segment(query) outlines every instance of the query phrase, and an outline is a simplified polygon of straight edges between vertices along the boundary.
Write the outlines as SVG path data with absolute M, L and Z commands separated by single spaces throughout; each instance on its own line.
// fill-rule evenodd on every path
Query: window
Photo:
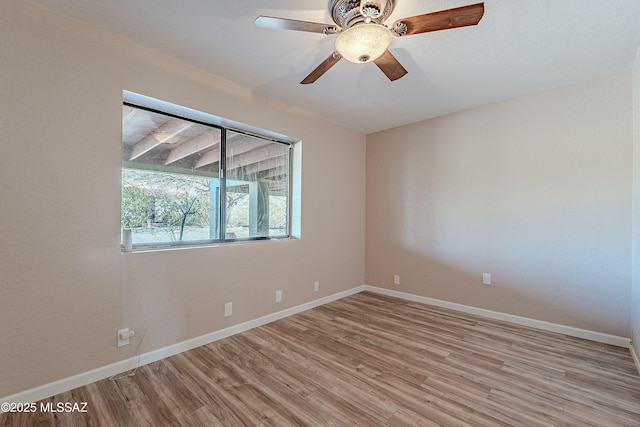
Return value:
M 121 226 L 123 230 L 123 248 L 130 232 L 132 248 L 146 248 L 228 242 L 232 241 L 286 238 L 290 236 L 290 144 L 218 125 L 138 106 L 124 101 L 122 117 L 122 187 Z

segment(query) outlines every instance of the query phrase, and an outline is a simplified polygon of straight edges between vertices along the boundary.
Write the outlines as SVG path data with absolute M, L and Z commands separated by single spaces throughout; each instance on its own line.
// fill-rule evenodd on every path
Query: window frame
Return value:
M 294 142 L 272 136 L 272 132 L 256 128 L 251 126 L 233 126 L 213 123 L 213 121 L 236 123 L 213 116 L 211 118 L 216 120 L 206 121 L 190 117 L 189 114 L 178 114 L 125 99 L 124 98 L 121 105 L 162 115 L 173 118 L 216 129 L 220 131 L 220 143 L 218 177 L 220 194 L 218 198 L 218 238 L 191 240 L 181 240 L 153 243 L 131 243 L 128 248 L 125 242 L 124 229 L 122 225 L 122 215 L 123 211 L 122 194 L 123 185 L 122 174 L 123 169 L 142 170 L 151 170 L 158 173 L 173 174 L 192 176 L 209 176 L 205 173 L 198 173 L 190 174 L 178 172 L 160 171 L 154 171 L 153 168 L 132 167 L 136 162 L 122 160 L 120 185 L 121 195 L 120 211 L 121 219 L 121 252 L 128 252 L 164 250 L 186 247 L 201 247 L 214 246 L 238 242 L 248 242 L 285 240 L 293 238 L 293 228 L 292 224 L 293 212 L 293 165 L 294 161 L 293 154 Z M 227 136 L 228 131 L 286 146 L 288 151 L 286 168 L 287 172 L 286 199 L 286 230 L 282 236 L 227 237 L 227 220 L 226 216 L 227 204 Z M 161 101 L 153 100 L 161 106 L 176 107 L 175 105 Z M 201 117 L 210 115 L 194 110 L 184 109 L 198 113 Z M 251 130 L 241 129 L 243 127 L 252 129 Z

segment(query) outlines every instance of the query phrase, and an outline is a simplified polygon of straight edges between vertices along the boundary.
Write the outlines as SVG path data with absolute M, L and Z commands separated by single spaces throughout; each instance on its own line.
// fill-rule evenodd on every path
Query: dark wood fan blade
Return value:
M 389 80 L 394 81 L 402 77 L 408 73 L 406 69 L 402 66 L 398 60 L 393 56 L 389 50 L 386 50 L 384 54 L 374 61 L 375 63 L 380 69 L 389 79 Z
M 337 27 L 326 24 L 295 20 L 282 18 L 263 16 L 259 16 L 255 21 L 256 26 L 267 28 L 292 30 L 312 32 L 316 33 L 333 34 L 338 31 Z
M 338 62 L 342 59 L 342 56 L 336 51 L 326 59 L 315 69 L 303 80 L 299 84 L 309 84 L 313 83 L 320 77 L 325 73 Z
M 481 19 L 484 13 L 484 2 L 472 5 L 435 12 L 398 20 L 393 24 L 392 31 L 396 36 L 410 35 L 455 28 L 467 26 L 477 25 Z

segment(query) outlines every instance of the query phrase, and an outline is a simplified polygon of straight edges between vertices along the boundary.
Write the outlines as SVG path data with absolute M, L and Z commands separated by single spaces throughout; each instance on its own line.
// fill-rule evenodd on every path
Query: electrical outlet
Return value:
M 482 276 L 482 283 L 485 285 L 490 285 L 492 284 L 491 273 L 483 273 Z
M 319 283 L 320 282 L 316 281 L 314 283 L 314 292 L 318 292 L 319 290 Z
M 400 276 L 398 275 L 394 275 L 394 283 L 395 285 L 399 285 L 400 283 Z
M 230 317 L 232 314 L 232 302 L 227 302 L 229 303 L 225 303 L 224 308 L 224 317 Z
M 276 291 L 275 300 L 276 303 L 280 303 L 282 300 L 282 292 L 283 291 L 280 290 Z
M 117 331 L 117 346 L 120 347 L 124 346 L 129 344 L 129 339 L 134 336 L 134 331 L 128 328 L 124 328 Z

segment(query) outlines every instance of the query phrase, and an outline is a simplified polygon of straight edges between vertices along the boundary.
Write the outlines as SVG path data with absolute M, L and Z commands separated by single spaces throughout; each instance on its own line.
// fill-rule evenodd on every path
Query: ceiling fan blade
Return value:
M 389 50 L 386 50 L 385 53 L 374 61 L 375 63 L 380 69 L 389 79 L 389 80 L 394 81 L 402 77 L 408 73 L 406 69 L 402 66 L 398 60 L 393 56 Z
M 336 51 L 326 59 L 304 79 L 299 84 L 309 84 L 313 83 L 320 77 L 325 73 L 338 62 L 342 59 L 342 56 Z
M 282 29 L 328 34 L 334 34 L 338 32 L 338 28 L 332 25 L 326 24 L 303 21 L 282 18 L 263 16 L 259 16 L 255 21 L 256 26 L 265 28 Z
M 475 4 L 416 16 L 397 20 L 393 25 L 392 32 L 397 36 L 410 35 L 461 27 L 475 25 L 479 23 L 484 13 L 484 3 Z

